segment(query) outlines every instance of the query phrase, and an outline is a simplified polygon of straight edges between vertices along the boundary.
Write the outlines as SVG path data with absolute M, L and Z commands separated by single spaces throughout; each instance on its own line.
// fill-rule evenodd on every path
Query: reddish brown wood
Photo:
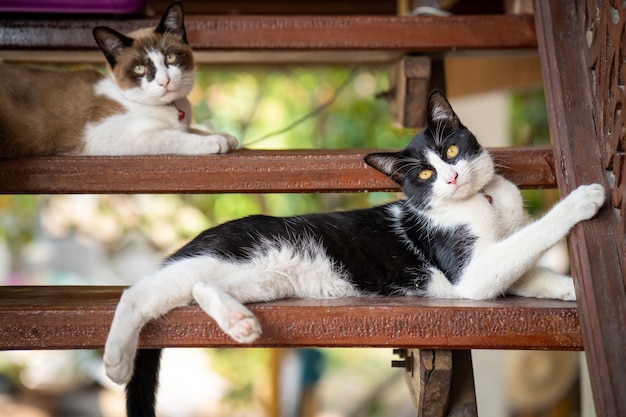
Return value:
M 331 192 L 398 191 L 397 185 L 382 174 L 367 166 L 363 161 L 365 155 L 376 150 L 310 150 L 264 151 L 239 150 L 231 154 L 198 157 L 172 156 L 105 157 L 59 157 L 25 158 L 10 160 L 0 160 L 0 193 L 10 194 L 103 193 L 223 193 L 234 192 L 253 193 L 276 192 Z M 503 174 L 524 188 L 548 188 L 556 185 L 553 172 L 552 153 L 549 148 L 522 148 L 518 149 L 494 149 L 492 153 Z
M 188 38 L 194 50 L 379 50 L 422 51 L 446 51 L 460 49 L 536 49 L 536 38 L 532 16 L 486 15 L 482 16 L 455 16 L 447 18 L 429 17 L 370 16 L 189 16 L 185 19 Z M 43 20 L 23 20 L 1 19 L 0 24 L 0 49 L 97 49 L 91 33 L 92 28 L 99 25 L 109 26 L 125 33 L 143 27 L 156 25 L 156 20 L 89 20 L 67 19 Z
M 250 305 L 250 309 L 257 315 L 263 327 L 263 336 L 253 346 L 393 347 L 413 347 L 458 349 L 481 348 L 580 350 L 582 343 L 575 303 L 549 300 L 510 298 L 492 301 L 446 300 L 411 297 L 377 297 L 322 300 L 288 300 Z M 42 349 L 101 348 L 105 340 L 116 304 L 122 291 L 122 287 L 0 287 L 0 349 Z M 196 305 L 177 309 L 147 326 L 141 336 L 141 346 L 146 347 L 239 346 L 225 335 Z
M 623 135 L 623 129 L 611 127 L 623 125 L 623 109 L 615 112 L 616 103 L 625 101 L 615 95 L 624 95 L 624 31 L 615 39 L 599 28 L 622 24 L 626 14 L 622 3 L 605 1 L 535 0 L 539 46 L 545 83 L 550 127 L 555 150 L 558 184 L 562 193 L 567 193 L 581 184 L 597 182 L 612 190 L 607 176 L 611 174 L 605 170 L 608 160 L 607 149 L 620 152 L 620 141 L 613 135 Z M 626 416 L 626 308 L 624 240 L 619 219 L 614 210 L 604 208 L 595 219 L 577 226 L 571 236 L 572 269 L 576 284 L 583 336 L 597 416 Z M 586 61 L 587 48 L 595 49 L 597 58 L 592 62 Z M 613 66 L 613 59 L 606 51 L 619 51 L 618 68 Z M 590 78 L 597 66 L 603 66 L 610 74 L 603 71 Z

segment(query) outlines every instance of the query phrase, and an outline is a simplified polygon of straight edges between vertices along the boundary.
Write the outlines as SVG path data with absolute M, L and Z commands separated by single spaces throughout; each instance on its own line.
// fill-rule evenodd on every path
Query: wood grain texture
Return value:
M 574 302 L 517 298 L 483 301 L 429 299 L 414 297 L 376 297 L 320 300 L 287 300 L 249 305 L 260 320 L 264 334 L 252 347 L 415 347 L 455 349 L 483 348 L 580 350 L 582 346 L 577 310 Z M 56 287 L 0 287 L 0 349 L 41 349 L 102 348 L 123 287 Z M 142 333 L 140 344 L 144 347 L 203 347 L 241 346 L 226 336 L 197 305 L 175 309 L 160 319 L 148 324 Z
M 585 62 L 586 47 L 603 48 L 603 40 L 594 23 L 596 18 L 612 20 L 619 12 L 615 2 L 577 0 L 574 5 L 570 0 L 535 0 L 540 55 L 542 63 L 550 128 L 554 145 L 559 189 L 564 195 L 582 184 L 599 183 L 612 190 L 603 161 L 604 152 L 611 138 L 599 131 L 603 112 L 609 111 L 609 94 L 624 94 L 623 90 L 607 92 L 595 101 L 591 92 L 603 87 L 595 84 L 599 77 L 590 78 L 590 68 L 600 64 L 602 57 L 596 62 Z M 626 416 L 626 325 L 626 304 L 624 242 L 619 220 L 615 210 L 605 207 L 594 220 L 579 224 L 570 236 L 571 264 L 576 285 L 582 330 L 597 416 Z M 624 40 L 620 45 L 611 45 L 623 52 Z M 611 134 L 622 135 L 621 129 Z M 592 23 L 591 29 L 586 27 L 586 23 Z M 623 81 L 623 76 L 612 75 Z
M 461 49 L 536 49 L 536 40 L 533 17 L 529 15 L 485 15 L 481 16 L 423 17 L 375 16 L 187 16 L 185 22 L 188 38 L 194 50 L 363 50 L 436 51 L 450 51 Z M 99 25 L 108 26 L 125 33 L 139 28 L 156 25 L 156 20 L 146 19 L 132 20 L 20 19 L 0 19 L 0 49 L 69 49 L 92 50 L 97 48 L 91 33 L 92 28 Z
M 398 186 L 384 175 L 366 165 L 362 158 L 376 149 L 363 150 L 301 150 L 275 151 L 241 150 L 225 155 L 199 156 L 73 157 L 47 157 L 0 160 L 0 193 L 9 194 L 108 193 L 239 193 L 399 191 Z M 554 174 L 553 157 L 550 148 L 493 149 L 492 153 L 500 172 L 512 181 L 524 188 L 554 188 L 556 184 Z

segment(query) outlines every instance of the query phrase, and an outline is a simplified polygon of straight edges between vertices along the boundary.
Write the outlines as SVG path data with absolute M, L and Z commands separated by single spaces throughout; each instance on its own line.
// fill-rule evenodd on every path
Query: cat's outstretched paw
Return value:
M 120 346 L 109 343 L 107 343 L 103 358 L 106 375 L 114 382 L 118 384 L 125 384 L 129 382 L 132 376 L 134 365 L 134 351 L 129 351 L 124 349 Z
M 234 150 L 238 147 L 238 140 L 235 136 L 228 134 L 223 133 L 219 135 L 223 136 L 226 140 L 227 145 L 226 147 L 227 149 L 223 152 L 226 152 Z
M 228 329 L 225 329 L 226 333 L 239 343 L 244 343 L 248 344 L 253 342 L 261 336 L 262 332 L 260 324 L 254 315 L 246 309 L 246 311 L 240 310 L 231 312 L 228 325 Z
M 210 134 L 196 130 L 194 133 L 194 140 L 187 143 L 185 149 L 181 151 L 181 153 L 188 154 L 220 154 L 229 152 L 236 149 L 238 145 L 238 141 L 234 136 L 225 133 L 215 134 Z
M 233 136 L 229 134 L 223 133 L 219 134 L 208 136 L 215 142 L 213 143 L 217 146 L 217 150 L 213 153 L 226 153 L 236 149 L 238 145 L 238 140 Z
M 590 185 L 584 185 L 579 187 L 570 194 L 567 198 L 572 202 L 575 213 L 579 216 L 581 220 L 586 220 L 592 218 L 597 213 L 604 203 L 606 199 L 606 192 L 603 186 L 596 184 L 592 184 Z

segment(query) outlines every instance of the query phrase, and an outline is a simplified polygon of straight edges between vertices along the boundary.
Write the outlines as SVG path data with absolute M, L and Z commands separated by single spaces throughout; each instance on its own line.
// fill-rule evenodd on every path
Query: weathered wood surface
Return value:
M 185 24 L 189 41 L 194 50 L 370 50 L 429 51 L 451 51 L 459 49 L 536 49 L 536 38 L 533 18 L 529 15 L 494 15 L 472 16 L 468 15 L 444 18 L 429 17 L 373 16 L 186 16 Z M 109 26 L 124 33 L 140 28 L 157 25 L 155 19 L 124 20 L 56 19 L 0 19 L 0 49 L 37 49 L 92 50 L 97 48 L 91 33 L 93 27 L 100 25 Z
M 597 182 L 603 184 L 613 194 L 612 203 L 623 208 L 626 201 L 617 197 L 626 177 L 619 166 L 624 154 L 625 114 L 623 106 L 626 101 L 624 90 L 626 15 L 623 3 L 605 1 L 535 0 L 540 55 L 542 62 L 551 133 L 554 146 L 559 188 L 565 194 L 582 184 Z M 624 224 L 617 211 L 605 207 L 594 220 L 578 225 L 570 236 L 571 264 L 577 288 L 578 302 L 587 359 L 597 416 L 626 416 L 626 268 Z
M 107 193 L 210 193 L 323 192 L 398 191 L 398 186 L 386 176 L 367 166 L 363 160 L 366 154 L 377 151 L 376 150 L 315 150 L 261 151 L 241 150 L 225 155 L 201 156 L 72 157 L 43 157 L 0 160 L 0 193 L 11 194 Z M 554 175 L 553 156 L 550 148 L 493 149 L 492 153 L 501 173 L 523 188 L 553 188 L 557 185 Z
M 320 300 L 285 300 L 267 303 L 252 304 L 248 307 L 257 315 L 263 327 L 263 336 L 251 346 L 263 347 L 413 347 L 455 349 L 485 348 L 581 350 L 582 342 L 575 303 L 549 300 L 514 298 L 486 301 L 427 299 L 415 297 L 376 297 Z M 0 349 L 44 349 L 99 348 L 103 346 L 122 287 L 0 287 Z M 241 346 L 223 334 L 213 321 L 196 305 L 175 309 L 160 319 L 148 324 L 142 333 L 140 344 L 144 347 L 199 347 Z

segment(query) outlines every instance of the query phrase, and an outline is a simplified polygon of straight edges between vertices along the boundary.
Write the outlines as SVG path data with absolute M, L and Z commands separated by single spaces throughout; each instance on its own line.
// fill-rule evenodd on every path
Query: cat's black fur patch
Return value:
M 407 205 L 406 201 L 399 201 L 384 206 L 354 211 L 318 214 L 281 218 L 257 215 L 222 224 L 202 233 L 168 259 L 168 263 L 184 258 L 211 255 L 239 264 L 278 246 L 294 247 L 298 253 L 308 254 L 310 242 L 319 244 L 337 272 L 345 275 L 361 292 L 388 295 L 394 293 L 420 292 L 428 282 L 431 265 L 440 270 L 454 281 L 470 255 L 474 238 L 465 227 L 448 228 L 432 228 L 427 219 L 403 209 L 402 227 L 410 241 L 406 241 L 396 230 L 398 226 L 390 214 L 392 206 L 401 207 Z M 453 240 L 458 243 L 450 245 Z

